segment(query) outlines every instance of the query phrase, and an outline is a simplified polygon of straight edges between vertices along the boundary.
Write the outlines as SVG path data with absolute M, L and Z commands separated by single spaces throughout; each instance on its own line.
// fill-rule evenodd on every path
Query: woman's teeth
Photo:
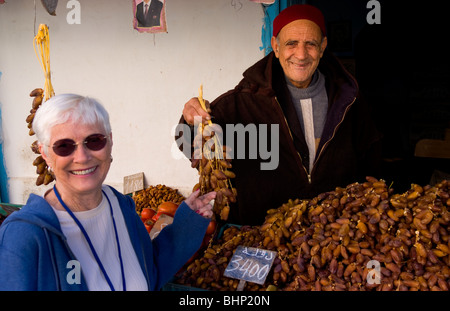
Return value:
M 96 168 L 97 167 L 95 167 L 88 169 L 84 170 L 72 171 L 73 174 L 78 175 L 85 175 L 93 172 Z

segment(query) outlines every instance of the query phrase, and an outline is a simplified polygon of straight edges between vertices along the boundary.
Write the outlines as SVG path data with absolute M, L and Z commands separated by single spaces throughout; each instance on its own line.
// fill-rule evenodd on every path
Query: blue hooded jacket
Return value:
M 58 219 L 52 208 L 43 197 L 31 194 L 26 204 L 20 210 L 13 213 L 5 220 L 0 228 L 0 290 L 7 291 L 17 290 L 78 291 L 88 290 L 81 268 L 81 276 L 79 284 L 70 281 L 73 267 L 69 262 L 76 259 L 69 247 L 66 239 L 62 232 Z M 210 220 L 203 217 L 194 212 L 185 202 L 181 203 L 177 210 L 172 224 L 164 228 L 158 236 L 152 241 L 144 225 L 135 210 L 134 200 L 129 196 L 124 195 L 111 187 L 118 200 L 132 244 L 143 273 L 146 278 L 149 290 L 159 290 L 188 260 L 199 248 L 203 239 Z

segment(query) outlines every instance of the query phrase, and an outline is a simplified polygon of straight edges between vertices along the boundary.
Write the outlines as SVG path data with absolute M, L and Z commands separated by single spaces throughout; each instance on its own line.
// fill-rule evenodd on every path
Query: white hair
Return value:
M 44 145 L 44 151 L 46 152 L 51 139 L 51 129 L 56 125 L 66 123 L 70 118 L 71 122 L 83 125 L 90 125 L 99 123 L 103 125 L 107 135 L 111 134 L 111 128 L 109 119 L 109 115 L 105 108 L 95 99 L 74 94 L 61 94 L 52 97 L 43 103 L 38 109 L 33 120 L 32 126 L 39 143 Z

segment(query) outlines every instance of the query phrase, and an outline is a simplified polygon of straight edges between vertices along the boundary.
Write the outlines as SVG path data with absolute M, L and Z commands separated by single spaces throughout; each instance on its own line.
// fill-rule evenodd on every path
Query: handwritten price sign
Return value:
M 255 283 L 263 285 L 270 270 L 277 253 L 276 252 L 252 247 L 238 246 L 225 271 L 224 276 Z

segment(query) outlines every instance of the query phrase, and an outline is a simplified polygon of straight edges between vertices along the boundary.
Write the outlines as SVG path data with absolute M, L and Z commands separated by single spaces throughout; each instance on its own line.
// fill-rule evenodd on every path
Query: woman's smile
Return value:
M 80 170 L 75 170 L 71 171 L 72 174 L 82 176 L 88 175 L 94 172 L 97 168 L 97 166 L 91 168 Z

